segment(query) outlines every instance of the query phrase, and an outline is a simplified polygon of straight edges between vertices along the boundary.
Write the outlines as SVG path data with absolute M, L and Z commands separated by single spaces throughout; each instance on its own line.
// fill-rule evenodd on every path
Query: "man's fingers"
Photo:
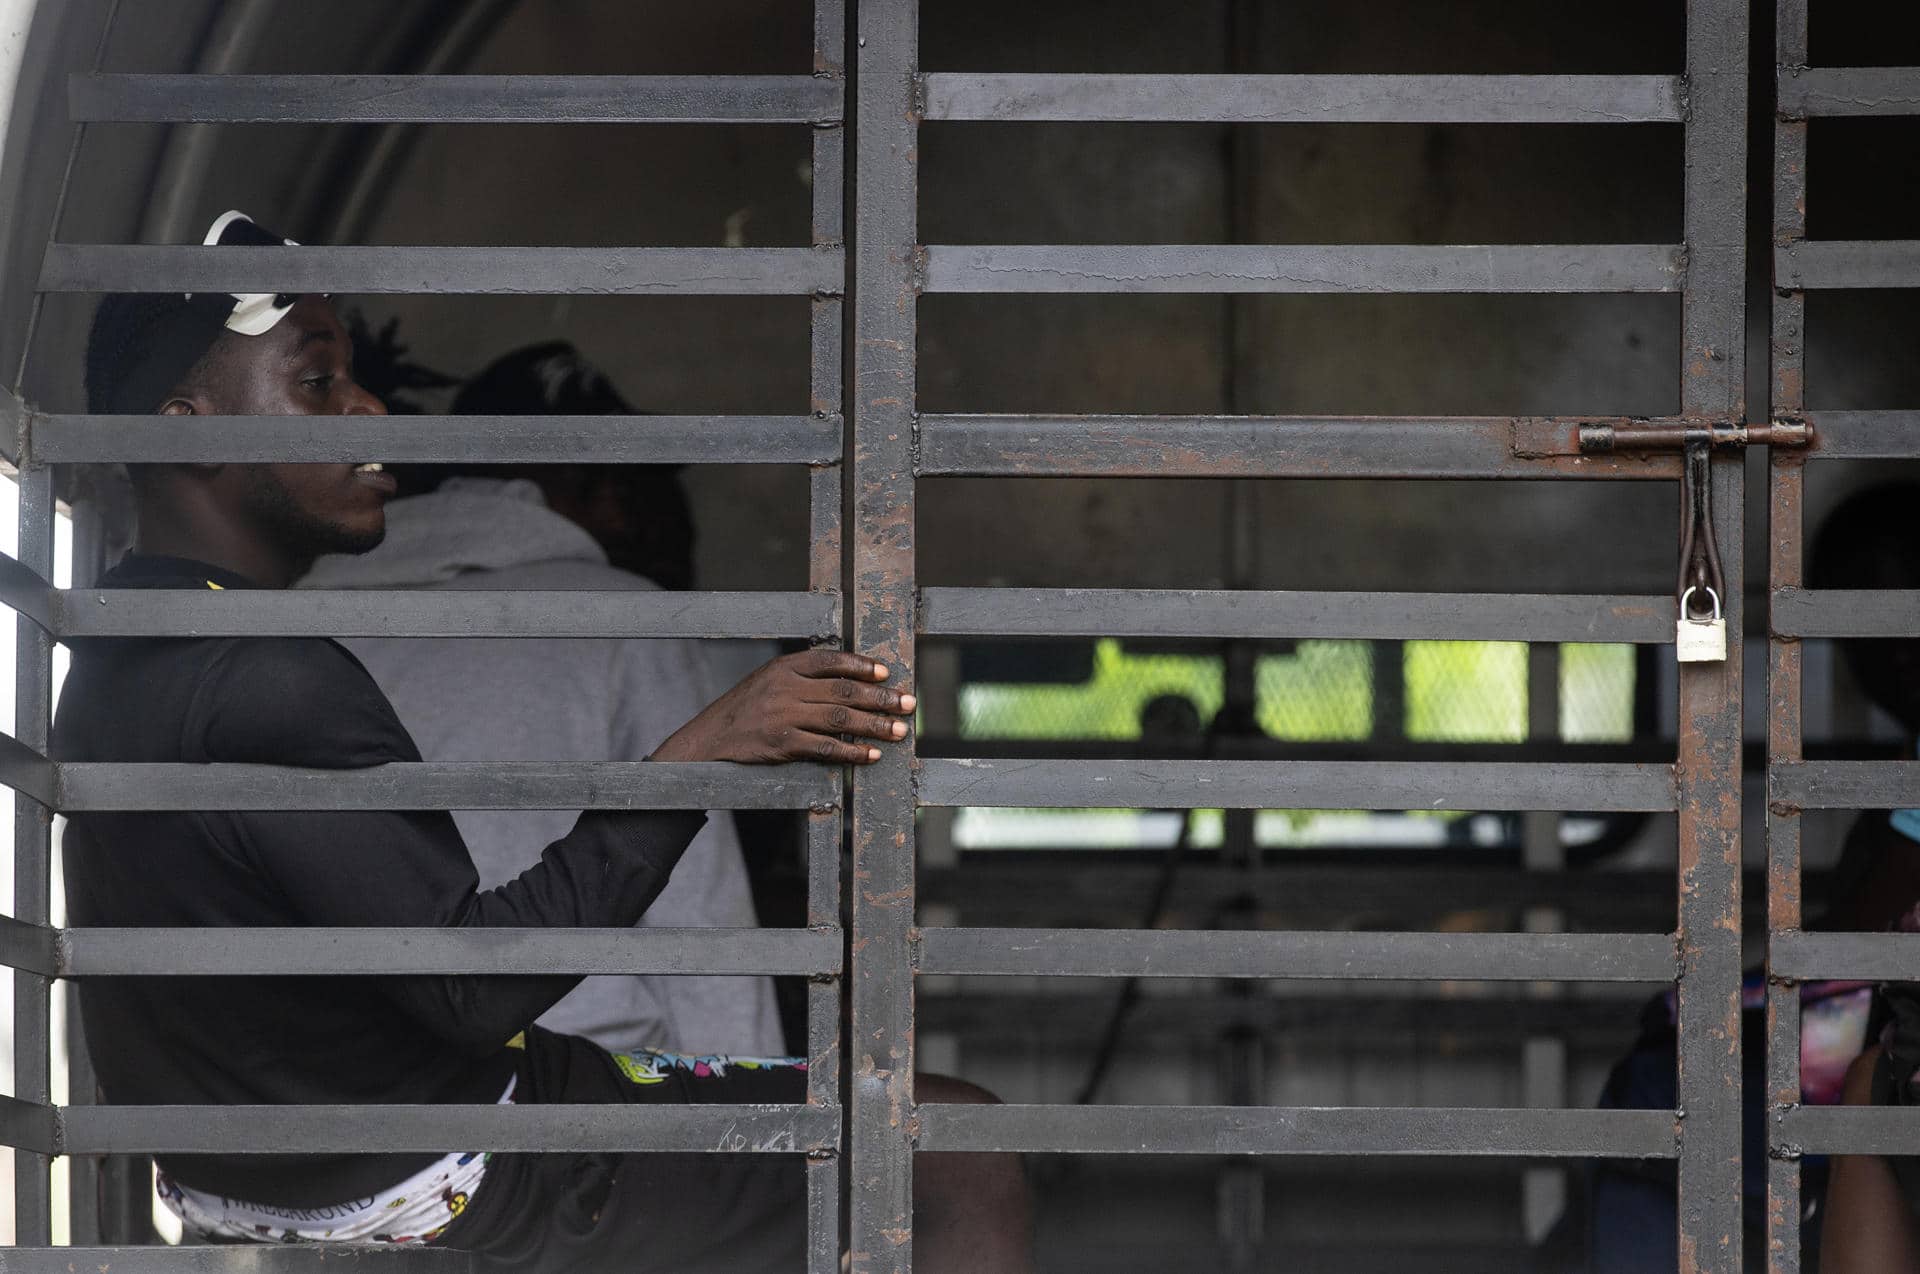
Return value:
M 838 705 L 813 705 L 812 714 L 804 719 L 804 728 L 824 733 L 845 734 L 891 742 L 906 738 L 907 724 L 898 718 L 853 709 Z
M 803 701 L 811 703 L 830 703 L 854 709 L 900 714 L 911 713 L 917 706 L 917 699 L 913 694 L 894 689 L 841 678 L 821 680 L 810 680 L 803 689 Z
M 813 761 L 828 764 L 842 764 L 865 765 L 880 759 L 880 750 L 864 744 L 850 743 L 828 735 L 795 730 L 782 745 L 786 760 Z
M 817 649 L 797 657 L 796 666 L 801 675 L 813 678 L 848 678 L 863 682 L 883 682 L 891 674 L 887 666 L 863 655 L 828 649 Z

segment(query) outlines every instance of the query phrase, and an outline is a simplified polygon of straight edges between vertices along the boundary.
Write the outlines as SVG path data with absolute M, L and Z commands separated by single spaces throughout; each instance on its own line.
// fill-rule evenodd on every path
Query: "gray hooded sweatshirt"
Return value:
M 356 639 L 346 643 L 371 672 L 428 761 L 532 760 L 639 760 L 720 693 L 707 659 L 696 642 L 671 640 L 463 639 Z M 604 591 L 653 588 L 649 581 L 610 566 L 601 548 L 583 529 L 548 508 L 537 486 L 529 481 L 458 478 L 431 494 L 390 503 L 385 542 L 367 555 L 323 557 L 300 588 L 434 588 Z M 784 1052 L 769 979 L 713 976 L 592 976 L 539 1019 L 549 1029 L 587 1036 L 613 1052 L 648 1047 L 686 1053 L 773 1056 Z M 757 925 L 742 855 L 730 814 L 714 811 L 641 923 L 664 927 Z M 577 814 L 570 811 L 460 811 L 454 814 L 486 889 L 507 882 L 538 861 L 541 850 L 568 830 Z

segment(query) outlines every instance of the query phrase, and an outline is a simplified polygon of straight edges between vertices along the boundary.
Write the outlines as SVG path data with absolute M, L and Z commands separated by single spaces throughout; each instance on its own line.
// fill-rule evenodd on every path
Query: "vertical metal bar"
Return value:
M 1711 483 L 1715 527 L 1727 589 L 1728 650 L 1726 662 L 1680 665 L 1678 698 L 1679 1058 L 1678 1269 L 1683 1273 L 1737 1274 L 1741 1267 L 1740 921 L 1743 458 L 1715 460 Z M 1690 112 L 1685 128 L 1684 217 L 1689 266 L 1682 304 L 1681 396 L 1683 413 L 1737 420 L 1743 414 L 1747 9 L 1744 0 L 1688 0 L 1687 59 Z
M 15 1096 L 26 1102 L 51 1103 L 50 1040 L 50 979 L 19 971 L 14 972 Z M 34 924 L 49 924 L 51 811 L 21 793 L 15 793 L 14 881 L 16 917 Z M 16 619 L 15 738 L 44 754 L 50 733 L 51 639 L 36 625 L 22 616 Z M 19 473 L 19 561 L 51 580 L 54 555 L 52 478 L 49 468 L 29 465 Z M 15 1240 L 24 1247 L 51 1244 L 51 1157 L 15 1149 Z
M 1777 1115 L 1800 1105 L 1801 990 L 1795 981 L 1769 977 L 1767 1004 L 1767 1102 L 1768 1106 L 1767 1267 L 1773 1274 L 1797 1274 L 1801 1266 L 1802 1173 L 1798 1155 L 1774 1144 Z M 1790 452 L 1775 450 L 1769 456 L 1769 592 L 1803 583 L 1803 462 Z M 1797 810 L 1769 805 L 1767 820 L 1769 960 L 1774 937 L 1801 928 L 1801 819 Z M 1771 305 L 1769 417 L 1796 416 L 1804 410 L 1804 292 L 1775 290 Z M 1769 638 L 1767 759 L 1770 765 L 1802 760 L 1802 646 L 1796 639 Z M 1779 245 L 1799 240 L 1805 233 L 1807 123 L 1775 119 L 1773 177 L 1773 241 Z M 1808 15 L 1806 0 L 1777 0 L 1774 60 L 1782 75 L 1807 61 Z
M 1528 1107 L 1563 1109 L 1568 1103 L 1568 1049 L 1565 1035 L 1537 1035 L 1523 1041 L 1521 1063 L 1524 1100 Z M 1560 697 L 1561 646 L 1537 642 L 1528 646 L 1527 714 L 1529 740 L 1550 744 L 1560 739 Z M 1529 1243 L 1539 1244 L 1566 1209 L 1568 1179 L 1565 1167 L 1535 1163 L 1524 1170 L 1521 1183 L 1523 1231 Z M 1530 872 L 1563 872 L 1566 854 L 1561 839 L 1561 813 L 1554 811 L 1532 811 L 1521 814 L 1523 866 Z M 1560 932 L 1566 929 L 1566 916 L 1560 909 L 1534 906 L 1525 912 L 1524 927 L 1527 932 Z M 1565 984 L 1547 982 L 1533 985 L 1528 992 L 1536 998 L 1553 999 L 1564 997 Z
M 840 978 L 819 976 L 808 983 L 808 1104 L 834 1106 L 841 1104 Z M 838 592 L 842 582 L 843 471 L 838 464 L 813 467 L 809 472 L 810 518 L 809 589 Z M 842 809 L 838 806 L 807 812 L 808 925 L 838 930 L 841 923 L 841 873 Z M 817 248 L 844 243 L 845 128 L 834 125 L 814 127 L 811 134 L 811 243 Z M 841 415 L 843 404 L 844 307 L 839 297 L 823 296 L 813 298 L 810 311 L 810 409 L 819 417 Z M 841 1267 L 840 1156 L 811 1156 L 807 1162 L 808 1274 L 838 1274 Z M 845 80 L 846 13 L 844 0 L 814 0 L 814 73 Z
M 917 300 L 916 148 L 919 113 L 916 90 L 917 0 L 883 0 L 859 5 L 855 134 L 857 203 L 852 223 L 854 284 L 852 436 L 851 625 L 855 648 L 881 659 L 901 678 L 912 668 L 915 603 L 913 445 Z M 912 1263 L 913 971 L 910 950 L 915 904 L 914 837 L 915 794 L 911 748 L 888 748 L 883 761 L 855 772 L 852 782 L 853 873 L 851 973 L 852 1267 L 856 1274 L 906 1274 Z

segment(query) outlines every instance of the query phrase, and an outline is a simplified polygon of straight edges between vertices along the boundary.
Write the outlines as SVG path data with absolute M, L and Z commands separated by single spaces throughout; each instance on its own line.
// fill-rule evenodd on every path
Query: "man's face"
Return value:
M 227 333 L 216 348 L 197 410 L 230 415 L 385 415 L 384 404 L 352 380 L 352 342 L 326 298 L 304 296 L 284 319 L 269 332 L 254 338 Z M 291 555 L 309 557 L 331 552 L 363 553 L 377 545 L 385 534 L 384 506 L 397 490 L 392 475 L 365 464 L 246 463 L 225 465 L 215 480 L 221 494 L 257 532 Z

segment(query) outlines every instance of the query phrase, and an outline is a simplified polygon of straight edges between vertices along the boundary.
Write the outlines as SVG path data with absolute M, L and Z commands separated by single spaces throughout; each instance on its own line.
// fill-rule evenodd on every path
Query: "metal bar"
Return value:
M 1802 120 L 1812 117 L 1855 116 L 1895 116 L 1920 114 L 1920 67 L 1810 67 L 1781 57 L 1777 80 L 1779 115 L 1785 120 Z
M 359 124 L 818 123 L 841 118 L 841 84 L 810 76 L 408 75 L 76 74 L 69 78 L 69 114 L 74 121 L 141 123 L 303 124 Z
M 60 813 L 109 811 L 551 809 L 801 809 L 832 804 L 838 797 L 838 771 L 803 764 L 772 769 L 727 763 L 575 762 L 461 762 L 453 763 L 397 763 L 357 770 L 323 770 L 241 764 L 170 764 L 60 763 L 55 769 L 56 808 Z
M 1621 997 L 1549 999 L 1478 995 L 1410 994 L 1397 984 L 1358 982 L 1333 988 L 1338 994 L 1229 996 L 1188 993 L 1141 996 L 1127 1019 L 1128 1041 L 1187 1044 L 1237 1030 L 1265 1037 L 1286 1036 L 1293 1057 L 1305 1059 L 1319 1052 L 1339 1057 L 1354 1049 L 1380 1050 L 1388 1056 L 1412 1043 L 1443 1050 L 1448 1055 L 1511 1059 L 1516 1043 L 1525 1036 L 1549 1032 L 1604 1057 L 1618 1053 L 1622 1023 L 1647 996 L 1643 987 L 1624 983 Z M 970 989 L 954 995 L 933 995 L 923 988 L 917 1006 L 922 1031 L 959 1033 L 965 1040 L 1047 1049 L 1050 1056 L 1071 1057 L 1100 1038 L 1111 1012 L 1111 990 L 1080 993 L 984 993 Z
M 721 637 L 831 638 L 841 618 L 836 596 L 808 592 L 750 593 L 452 590 L 184 590 L 88 589 L 56 592 L 52 598 L 53 630 L 60 639 L 151 636 L 337 636 L 547 638 L 698 638 Z
M 839 295 L 814 298 L 810 311 L 810 405 L 817 418 L 832 422 L 831 461 L 809 471 L 809 588 L 834 597 L 837 611 L 842 604 L 844 418 L 845 306 Z M 814 976 L 807 984 L 806 1013 L 809 1105 L 840 1108 L 842 1101 L 841 1031 L 843 982 L 837 957 L 833 975 Z M 806 818 L 807 924 L 832 935 L 837 956 L 846 939 L 841 927 L 841 857 L 845 792 L 839 807 L 810 810 Z M 811 135 L 811 241 L 815 247 L 840 247 L 845 239 L 846 129 L 836 123 L 816 126 Z M 806 1165 L 808 1274 L 841 1274 L 841 1185 L 844 1162 L 836 1155 L 810 1154 Z M 844 0 L 814 0 L 814 72 L 844 87 L 847 14 Z
M 1683 87 L 1678 77 L 1650 75 L 1573 75 L 1029 74 L 945 72 L 923 76 L 927 120 L 1042 121 L 1144 121 L 1241 124 L 1304 123 L 1609 124 L 1680 121 L 1683 117 Z
M 1623 427 L 1602 423 L 1580 426 L 1579 441 L 1583 451 L 1601 453 L 1619 450 L 1682 450 L 1698 441 L 1716 449 L 1761 446 L 1776 448 L 1805 448 L 1814 442 L 1813 429 L 1803 421 L 1777 421 L 1753 425 L 1737 422 L 1694 422 L 1636 423 Z
M 1920 1110 L 1913 1107 L 1871 1106 L 1802 1106 L 1773 1114 L 1773 1123 L 1780 1145 L 1794 1153 L 1822 1155 L 1843 1154 L 1910 1156 L 1920 1153 Z
M 1772 938 L 1770 972 L 1781 978 L 1799 980 L 1853 979 L 1883 981 L 1911 981 L 1920 960 L 1920 935 L 1904 933 L 1873 933 L 1805 932 L 1777 929 Z
M 1845 240 L 1802 240 L 1775 245 L 1775 286 L 1795 290 L 1841 289 L 1891 289 L 1920 287 L 1920 240 L 1849 241 Z
M 5 771 L 26 770 L 37 789 L 47 770 L 15 764 L 22 754 L 48 754 L 52 700 L 51 664 L 52 640 L 44 629 L 27 616 L 16 618 L 14 733 Z M 44 1104 L 51 1102 L 51 980 L 35 972 L 14 972 L 14 1047 L 13 1096 L 26 1102 Z M 19 792 L 14 801 L 13 916 L 25 924 L 46 925 L 51 921 L 51 809 L 25 792 Z M 21 565 L 44 580 L 54 577 L 55 553 L 52 471 L 42 465 L 23 469 L 18 476 L 18 546 Z M 14 1154 L 16 1242 L 32 1247 L 52 1242 L 51 1159 L 44 1154 L 21 1149 Z
M 43 805 L 51 805 L 54 801 L 56 766 L 47 756 L 10 735 L 0 734 L 0 784 L 25 795 Z
M 59 931 L 45 924 L 32 923 L 10 916 L 0 915 L 0 967 L 27 972 L 46 978 L 58 977 L 57 947 Z
M 248 1244 L 241 1246 L 201 1246 L 0 1248 L 0 1274 L 73 1274 L 77 1271 L 150 1270 L 163 1274 L 362 1274 L 416 1274 L 469 1274 L 472 1258 L 466 1251 L 417 1245 L 377 1247 Z
M 1814 590 L 1777 586 L 1770 598 L 1770 625 L 1774 636 L 1782 638 L 1875 638 L 1920 637 L 1920 590 Z
M 1655 1110 L 1551 1110 L 1483 1108 L 993 1105 L 921 1105 L 914 1109 L 920 1151 L 1112 1154 L 1465 1156 L 1667 1159 L 1675 1157 L 1678 1132 L 1675 1112 Z
M 571 974 L 815 975 L 837 973 L 841 960 L 840 937 L 830 930 L 735 928 L 532 929 L 222 928 L 81 928 L 59 931 L 59 976 L 255 976 L 451 974 L 518 975 Z
M 1678 910 L 1681 963 L 1678 984 L 1678 1108 L 1683 1112 L 1677 1180 L 1677 1264 L 1680 1274 L 1737 1274 L 1742 1269 L 1741 1066 L 1741 857 L 1742 625 L 1744 455 L 1717 453 L 1711 463 L 1712 524 L 1727 582 L 1728 655 L 1724 662 L 1680 665 L 1678 693 Z M 1748 10 L 1745 0 L 1688 0 L 1686 73 L 1690 109 L 1684 137 L 1683 220 L 1689 267 L 1681 307 L 1680 400 L 1684 417 L 1744 421 Z
M 1859 810 L 1889 809 L 1920 806 L 1920 761 L 1812 761 L 1796 763 L 1775 763 L 1769 768 L 1769 801 L 1796 810 L 1826 809 Z
M 918 3 L 862 4 L 855 9 L 855 186 L 853 284 L 849 590 L 853 646 L 887 663 L 899 677 L 914 667 L 915 547 L 913 441 L 916 398 L 917 304 Z M 850 1053 L 852 1126 L 850 1263 L 853 1274 L 910 1274 L 913 1258 L 913 1153 L 911 1120 L 914 1064 L 913 974 L 908 939 L 915 913 L 915 798 L 911 740 L 853 774 L 851 811 L 853 864 Z
M 1815 430 L 1815 445 L 1806 457 L 1810 460 L 1855 459 L 1920 458 L 1920 412 L 1909 410 L 1862 410 L 1858 411 L 1811 411 L 1802 413 Z M 1804 310 L 1802 293 L 1795 292 L 1775 299 L 1777 321 L 1777 308 L 1794 300 L 1797 309 Z M 1794 351 L 1798 353 L 1801 327 L 1796 319 L 1791 338 Z M 1797 365 L 1776 372 L 1776 376 L 1801 377 Z
M 1439 763 L 1156 761 L 1108 762 L 939 758 L 921 761 L 920 800 L 925 805 L 959 807 L 1101 808 L 1408 809 L 1647 811 L 1675 809 L 1676 793 L 1673 769 L 1665 765 L 1595 764 L 1551 767 L 1493 763 Z
M 918 471 L 922 476 L 1190 477 L 1556 478 L 1671 480 L 1679 476 L 1678 458 L 1670 455 L 1581 455 L 1576 434 L 1594 418 L 1437 417 L 1051 416 L 929 415 L 920 419 Z
M 37 414 L 32 418 L 31 449 L 36 460 L 46 463 L 358 462 L 543 464 L 592 462 L 614 464 L 830 464 L 839 461 L 840 420 L 832 416 L 408 416 L 402 421 L 378 417 L 143 417 Z
M 1542 245 L 930 245 L 925 248 L 927 293 L 1284 293 L 1293 294 L 1410 293 L 1658 293 L 1679 291 L 1687 272 L 1686 255 L 1680 246 L 1659 244 Z
M 54 591 L 52 583 L 11 555 L 0 554 L 0 602 L 22 618 L 30 621 L 43 632 L 52 629 L 50 596 Z
M 1109 636 L 1276 639 L 1337 638 L 1591 642 L 1672 643 L 1677 612 L 1671 597 L 1444 593 L 1334 593 L 1221 590 L 926 588 L 920 594 L 920 625 L 923 636 Z
M 1226 978 L 1383 978 L 1419 980 L 1666 982 L 1676 975 L 1674 938 L 1665 934 L 1416 933 L 1213 930 L 1158 930 L 930 928 L 919 931 L 919 973 L 1031 976 Z
M 836 1147 L 839 1137 L 837 1109 L 804 1105 L 526 1104 L 485 1105 L 129 1106 L 75 1106 L 59 1110 L 59 1152 L 66 1154 L 282 1154 L 291 1145 L 306 1153 L 499 1151 L 503 1152 L 629 1152 L 800 1153 Z
M 46 292 L 247 292 L 395 294 L 608 295 L 801 295 L 837 292 L 843 284 L 840 252 L 809 248 L 526 247 L 372 246 L 286 247 L 270 252 L 235 252 L 217 247 L 57 243 L 49 245 L 37 287 Z
M 0 1145 L 48 1156 L 57 1153 L 58 1139 L 57 1112 L 51 1105 L 0 1094 Z

